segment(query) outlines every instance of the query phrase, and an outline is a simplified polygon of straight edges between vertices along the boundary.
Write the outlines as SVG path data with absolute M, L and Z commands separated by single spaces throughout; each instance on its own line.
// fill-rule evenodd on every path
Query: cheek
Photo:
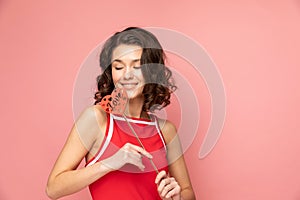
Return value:
M 139 80 L 144 82 L 144 77 L 142 71 L 137 71 L 135 74 L 135 75 Z
M 112 78 L 115 85 L 118 81 L 119 81 L 122 76 L 121 73 L 116 72 L 118 71 L 113 70 L 112 73 Z

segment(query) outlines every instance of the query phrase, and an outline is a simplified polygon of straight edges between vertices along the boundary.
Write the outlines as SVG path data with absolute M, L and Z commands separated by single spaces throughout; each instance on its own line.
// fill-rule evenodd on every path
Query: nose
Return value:
M 124 76 L 123 74 L 124 79 L 128 80 L 126 79 L 132 79 L 133 77 L 133 71 L 130 66 L 127 66 L 125 72 Z

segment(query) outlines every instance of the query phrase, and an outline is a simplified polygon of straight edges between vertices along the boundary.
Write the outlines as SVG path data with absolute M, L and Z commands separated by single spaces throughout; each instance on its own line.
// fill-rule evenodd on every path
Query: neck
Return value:
M 125 115 L 131 117 L 137 118 L 141 118 L 143 116 L 142 107 L 143 107 L 144 99 L 142 98 L 135 98 L 133 99 L 129 99 L 127 108 L 125 112 Z

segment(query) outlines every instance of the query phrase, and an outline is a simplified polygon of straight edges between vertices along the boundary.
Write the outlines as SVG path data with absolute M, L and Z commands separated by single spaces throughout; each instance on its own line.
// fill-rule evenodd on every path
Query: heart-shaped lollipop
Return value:
M 103 97 L 100 103 L 101 106 L 104 111 L 108 113 L 123 115 L 126 107 L 127 101 L 128 100 L 126 91 L 124 91 L 124 89 L 123 89 L 118 88 L 114 89 L 111 95 L 107 95 Z

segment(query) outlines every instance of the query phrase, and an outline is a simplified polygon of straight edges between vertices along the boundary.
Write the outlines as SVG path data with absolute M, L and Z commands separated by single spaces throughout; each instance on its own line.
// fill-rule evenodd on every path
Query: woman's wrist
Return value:
M 115 171 L 115 169 L 107 164 L 108 163 L 104 163 L 106 162 L 102 160 L 102 161 L 97 162 L 100 164 L 99 168 L 101 172 L 106 174 L 109 173 L 113 171 Z

